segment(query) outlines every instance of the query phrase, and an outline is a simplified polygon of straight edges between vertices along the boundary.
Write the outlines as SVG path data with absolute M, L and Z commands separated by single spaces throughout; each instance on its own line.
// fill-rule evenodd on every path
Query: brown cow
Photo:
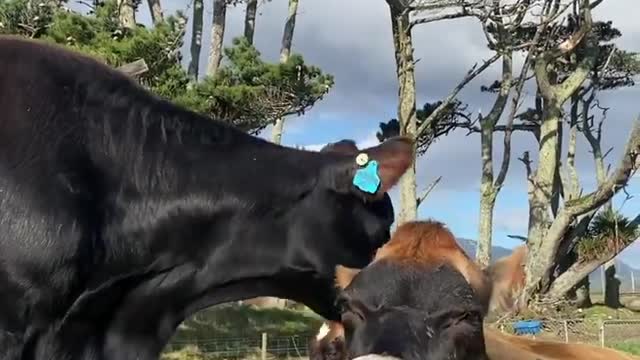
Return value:
M 343 306 L 343 323 L 331 322 L 326 336 L 315 340 L 311 346 L 312 358 L 322 359 L 337 358 L 345 338 L 350 345 L 350 353 L 356 356 L 360 352 L 370 348 L 372 338 L 380 326 L 403 327 L 411 337 L 414 333 L 431 333 L 431 340 L 420 349 L 409 349 L 402 347 L 393 350 L 397 355 L 417 352 L 430 358 L 448 358 L 454 351 L 459 359 L 468 358 L 477 359 L 485 352 L 482 331 L 482 319 L 487 310 L 491 294 L 491 281 L 487 274 L 480 270 L 458 245 L 453 235 L 443 224 L 433 221 L 418 221 L 403 224 L 397 229 L 389 242 L 379 249 L 373 261 L 362 271 L 339 266 L 336 270 L 336 286 L 344 290 L 340 298 Z M 357 326 L 357 332 L 350 331 L 352 314 L 367 318 L 367 326 Z M 404 317 L 408 311 L 424 320 L 415 323 L 410 316 L 404 328 L 396 319 Z M 349 333 L 353 333 L 355 341 L 349 341 Z M 396 331 L 394 336 L 402 332 Z
M 556 342 L 529 338 L 505 334 L 492 329 L 485 328 L 485 343 L 490 360 L 604 360 L 640 360 L 640 358 L 611 349 L 598 347 L 586 344 Z
M 512 294 L 523 286 L 524 274 L 522 267 L 526 254 L 526 246 L 520 246 L 509 256 L 500 260 L 483 272 L 471 261 L 457 244 L 451 233 L 440 223 L 429 221 L 407 223 L 399 227 L 389 242 L 378 251 L 373 262 L 362 270 L 338 267 L 336 274 L 336 285 L 351 296 L 342 295 L 340 299 L 359 300 L 371 296 L 367 292 L 374 290 L 385 294 L 385 300 L 393 297 L 395 293 L 402 292 L 397 271 L 407 271 L 399 267 L 386 267 L 387 272 L 383 274 L 376 270 L 376 264 L 392 263 L 418 267 L 423 271 L 420 275 L 436 282 L 440 281 L 433 274 L 446 278 L 448 273 L 440 271 L 443 267 L 456 269 L 476 291 L 476 301 L 486 306 L 488 296 L 492 297 L 492 307 L 512 307 Z M 414 351 L 403 357 L 397 352 L 390 354 L 388 349 L 406 349 L 418 343 L 422 346 L 433 348 L 435 343 L 411 337 L 416 330 L 429 330 L 418 334 L 424 338 L 432 338 L 435 330 L 442 330 L 442 327 L 433 327 L 429 316 L 425 316 L 421 326 L 411 322 L 411 317 L 403 318 L 403 313 L 415 312 L 415 309 L 405 308 L 392 304 L 395 318 L 401 321 L 376 322 L 377 327 L 383 326 L 375 332 L 364 332 L 365 342 L 375 342 L 366 349 L 377 349 L 367 354 L 350 352 L 347 343 L 355 341 L 345 336 L 346 321 L 354 322 L 348 317 L 341 322 L 324 323 L 322 330 L 311 344 L 311 360 L 342 360 L 355 356 L 359 360 L 389 359 L 378 351 L 406 360 L 421 357 Z M 569 344 L 536 340 L 504 334 L 485 327 L 482 332 L 486 354 L 490 360 L 557 360 L 586 359 L 629 360 L 638 358 L 609 349 L 580 344 Z M 454 359 L 485 358 L 483 353 L 470 354 L 462 349 L 462 355 L 456 351 Z M 357 320 L 355 327 L 361 326 L 372 318 L 376 319 L 375 311 L 364 314 L 360 313 L 361 318 Z M 444 292 L 439 294 L 425 293 L 423 297 L 434 298 L 449 296 Z M 460 325 L 465 317 L 455 317 L 448 324 Z M 448 315 L 456 313 L 446 310 L 452 304 L 441 303 L 445 309 L 441 314 Z M 474 339 L 468 337 L 462 347 L 474 344 Z M 423 356 L 422 358 L 434 359 L 447 357 Z M 413 304 L 420 304 L 420 300 L 408 299 Z M 467 322 L 467 331 L 474 322 Z M 419 284 L 420 279 L 412 278 Z M 382 306 L 378 304 L 378 313 Z M 431 267 L 420 266 L 427 264 Z M 381 305 L 387 306 L 388 302 Z

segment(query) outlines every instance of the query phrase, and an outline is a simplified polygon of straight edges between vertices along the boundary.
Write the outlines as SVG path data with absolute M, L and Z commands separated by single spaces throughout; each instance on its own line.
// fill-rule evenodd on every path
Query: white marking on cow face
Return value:
M 316 340 L 318 341 L 322 339 L 326 336 L 327 336 L 330 330 L 329 325 L 328 327 L 327 323 L 323 323 L 317 335 L 316 336 Z
M 368 354 L 368 355 L 359 356 L 359 357 L 352 359 L 355 360 L 403 360 L 401 359 L 396 357 L 383 355 L 372 354 Z

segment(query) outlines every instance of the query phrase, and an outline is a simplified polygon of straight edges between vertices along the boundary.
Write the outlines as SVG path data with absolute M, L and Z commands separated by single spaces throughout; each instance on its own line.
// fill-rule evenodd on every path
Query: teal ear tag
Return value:
M 356 187 L 365 192 L 373 194 L 377 191 L 381 181 L 378 175 L 378 161 L 373 160 L 368 162 L 366 166 L 357 170 L 352 182 Z

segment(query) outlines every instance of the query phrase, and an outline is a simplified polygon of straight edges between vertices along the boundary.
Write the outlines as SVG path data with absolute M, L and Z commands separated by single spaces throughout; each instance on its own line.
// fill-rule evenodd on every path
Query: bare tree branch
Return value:
M 507 235 L 507 237 L 514 239 L 520 240 L 524 242 L 528 241 L 526 236 L 516 235 L 510 234 L 512 235 Z
M 640 117 L 638 117 L 634 123 L 621 160 L 617 168 L 611 176 L 593 192 L 581 198 L 566 202 L 565 211 L 572 216 L 578 216 L 602 205 L 626 185 L 630 177 L 637 170 L 638 162 L 640 155 Z
M 430 183 L 424 191 L 417 199 L 417 206 L 419 207 L 424 201 L 432 191 L 442 178 L 442 176 L 437 177 L 432 183 Z
M 597 209 L 608 201 L 627 183 L 631 175 L 637 170 L 638 160 L 640 153 L 640 117 L 634 122 L 633 127 L 620 163 L 618 167 L 610 177 L 593 192 L 580 198 L 566 202 L 564 207 L 560 211 L 549 227 L 539 251 L 550 256 L 555 256 L 560 245 L 575 218 L 586 213 Z M 547 261 L 545 258 L 540 261 Z
M 140 59 L 133 62 L 126 64 L 122 65 L 116 69 L 121 72 L 131 77 L 135 77 L 140 75 L 148 71 L 149 69 L 144 59 Z
M 434 110 L 427 119 L 424 120 L 416 132 L 416 136 L 420 136 L 432 123 L 453 101 L 459 92 L 473 79 L 500 58 L 500 54 L 496 54 L 486 61 L 478 68 L 477 64 L 472 67 L 463 79 L 442 102 L 439 107 Z

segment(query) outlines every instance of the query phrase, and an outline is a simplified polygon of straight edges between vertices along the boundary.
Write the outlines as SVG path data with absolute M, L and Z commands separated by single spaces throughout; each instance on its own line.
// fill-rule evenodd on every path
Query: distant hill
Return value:
M 636 283 L 636 291 L 640 291 L 640 270 L 635 270 L 621 260 L 616 260 L 616 273 L 618 278 L 621 282 L 621 292 L 631 292 L 631 274 L 634 272 Z M 457 238 L 458 242 L 467 254 L 473 258 L 475 257 L 476 245 L 476 241 L 474 240 L 463 238 Z M 598 269 L 589 276 L 591 284 L 591 288 L 592 292 L 602 292 L 601 284 L 602 278 L 601 270 Z M 492 262 L 505 256 L 511 255 L 511 249 L 498 246 L 492 246 Z

